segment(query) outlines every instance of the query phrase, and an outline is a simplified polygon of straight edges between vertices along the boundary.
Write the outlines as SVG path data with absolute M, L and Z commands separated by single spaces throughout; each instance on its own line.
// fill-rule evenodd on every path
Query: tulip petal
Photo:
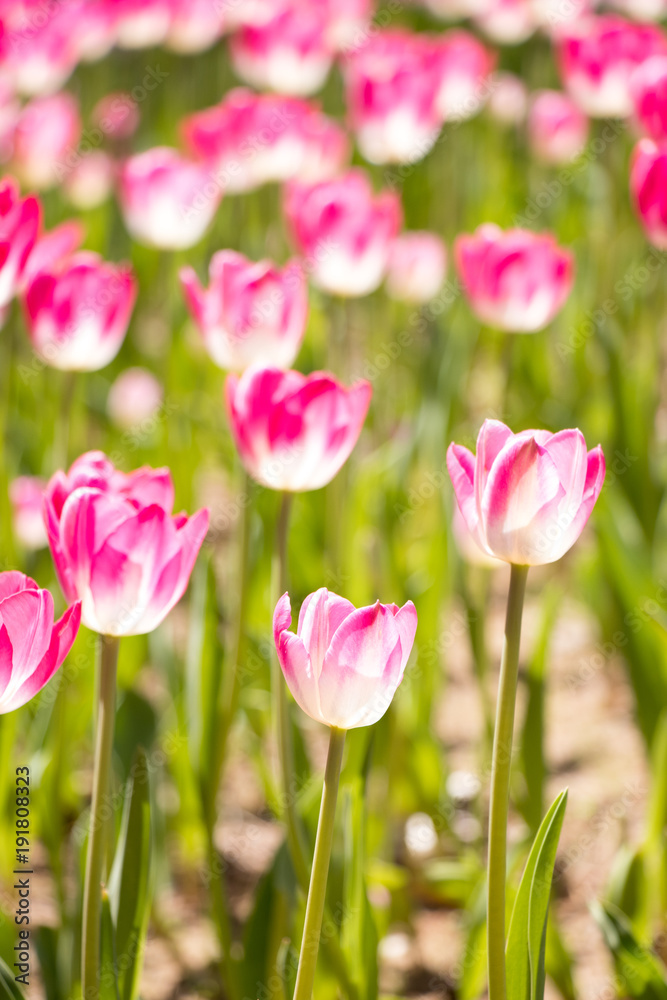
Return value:
M 401 644 L 401 672 L 404 673 L 414 642 L 418 621 L 416 609 L 412 601 L 408 601 L 395 615 L 394 620 L 399 632 Z
M 81 616 L 81 603 L 77 602 L 67 609 L 61 618 L 52 628 L 51 640 L 47 651 L 33 672 L 14 692 L 6 702 L 0 695 L 0 712 L 4 713 L 15 710 L 28 702 L 47 684 L 62 664 L 71 649 L 79 628 Z
M 50 644 L 54 610 L 53 599 L 48 590 L 24 590 L 7 597 L 0 606 L 0 618 L 7 630 L 13 651 L 12 676 L 12 687 L 19 685 L 25 680 L 35 662 L 39 662 L 46 653 Z
M 4 711 L 2 703 L 2 698 L 11 681 L 13 661 L 13 649 L 6 626 L 4 624 L 0 626 L 0 714 Z
M 312 718 L 327 723 L 321 712 L 317 682 L 307 650 L 300 637 L 288 630 L 292 620 L 289 595 L 285 592 L 276 606 L 273 619 L 274 640 L 281 668 L 290 691 L 302 710 Z
M 335 631 L 345 618 L 355 610 L 352 603 L 330 592 L 326 588 L 322 588 L 306 598 L 301 607 L 297 632 L 309 654 L 315 676 L 319 677 L 327 650 Z
M 36 582 L 19 571 L 8 571 L 0 573 L 0 603 L 7 597 L 24 590 L 39 590 L 38 586 Z

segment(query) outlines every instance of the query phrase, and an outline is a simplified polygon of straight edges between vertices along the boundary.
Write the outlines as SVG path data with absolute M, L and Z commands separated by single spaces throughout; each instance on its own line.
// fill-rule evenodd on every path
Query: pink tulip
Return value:
M 133 238 L 146 245 L 161 249 L 174 250 L 190 248 L 202 239 L 216 212 L 222 196 L 222 187 L 205 164 L 196 163 L 186 159 L 173 148 L 157 147 L 128 159 L 121 168 L 119 176 L 119 198 L 126 226 Z
M 503 231 L 492 223 L 478 227 L 474 234 L 458 236 L 455 245 L 455 257 L 458 273 L 472 309 L 481 321 L 508 332 L 533 333 L 546 327 L 561 309 L 569 295 L 573 281 L 574 259 L 572 254 L 558 245 L 553 235 L 518 229 Z
M 24 310 L 28 331 L 34 350 L 45 363 L 54 368 L 72 371 L 94 371 L 106 366 L 115 358 L 124 340 L 136 296 L 136 283 L 129 266 L 107 263 L 97 254 L 81 250 L 57 267 L 42 269 L 31 282 L 25 295 Z
M 469 32 L 457 29 L 448 31 L 439 37 L 437 43 L 440 73 L 438 95 L 438 109 L 443 119 L 460 121 L 471 117 L 481 110 L 489 93 L 489 84 L 488 79 L 495 62 L 495 56 Z
M 75 67 L 80 55 L 80 36 L 78 25 L 82 4 L 76 0 L 52 5 L 47 11 L 30 0 L 12 0 L 0 6 L 0 17 L 2 21 L 2 33 L 0 37 L 0 57 L 3 75 L 18 92 L 29 96 L 33 96 L 53 93 L 63 85 Z
M 201 510 L 189 519 L 184 513 L 173 516 L 174 489 L 169 470 L 144 467 L 127 475 L 117 470 L 102 452 L 90 452 L 78 458 L 67 473 L 57 471 L 48 484 L 45 499 L 45 517 L 50 547 L 61 586 L 68 600 L 80 599 L 82 603 L 82 620 L 87 627 L 102 634 L 117 636 L 144 634 L 156 628 L 184 594 L 196 558 L 208 528 L 208 510 Z
M 402 233 L 393 242 L 391 246 L 386 281 L 388 294 L 393 298 L 402 301 L 414 303 L 422 303 L 427 302 L 436 296 L 443 284 L 446 272 L 446 250 L 442 239 L 434 233 L 415 231 Z
M 605 459 L 600 445 L 588 453 L 583 435 L 577 428 L 554 433 L 530 430 L 515 434 L 500 421 L 486 420 L 478 436 L 476 457 L 464 447 L 451 443 L 447 453 L 447 464 L 458 504 L 469 531 L 483 550 L 497 558 L 516 565 L 541 565 L 559 560 L 577 540 L 586 524 L 602 488 L 605 474 Z
M 58 225 L 54 229 L 44 233 L 39 237 L 29 257 L 21 283 L 21 291 L 25 290 L 42 271 L 49 271 L 60 267 L 80 246 L 83 241 L 85 233 L 82 224 L 76 220 L 69 220 Z
M 530 108 L 528 120 L 528 135 L 531 148 L 535 155 L 544 162 L 557 165 L 569 163 L 581 154 L 586 144 L 590 124 L 586 116 L 566 94 L 553 90 L 543 90 L 535 94 Z
M 488 110 L 492 118 L 504 126 L 518 126 L 525 120 L 528 103 L 528 95 L 526 86 L 522 79 L 515 74 L 508 72 L 501 71 L 494 74 L 491 83 L 488 104 Z
M 294 371 L 284 372 L 274 368 L 254 368 L 246 371 L 241 377 L 229 376 L 226 385 L 226 403 L 233 436 L 241 458 L 248 473 L 261 484 L 271 489 L 295 492 L 319 489 L 331 481 L 348 458 L 358 439 L 369 406 L 372 390 L 368 382 L 360 381 L 348 389 L 339 384 L 330 374 L 318 372 L 306 376 Z
M 648 240 L 660 250 L 667 250 L 667 146 L 655 143 L 652 139 L 642 139 L 635 148 L 631 164 L 630 179 L 630 188 L 635 206 Z
M 17 292 L 24 277 L 31 253 L 37 240 L 41 223 L 41 205 L 35 197 L 21 198 L 15 180 L 9 176 L 0 180 L 0 311 L 5 310 Z
M 115 161 L 103 150 L 95 149 L 80 157 L 68 172 L 63 182 L 63 192 L 71 205 L 82 211 L 90 210 L 103 204 L 110 198 L 114 189 L 117 171 Z
M 264 24 L 242 26 L 232 38 L 230 48 L 234 69 L 242 80 L 259 89 L 265 89 L 288 95 L 303 96 L 314 94 L 323 86 L 333 61 L 333 50 L 326 37 L 327 23 L 325 10 L 318 4 L 305 0 L 293 0 L 280 8 L 277 14 Z
M 363 156 L 372 163 L 405 163 L 419 161 L 434 145 L 442 124 L 437 102 L 440 79 L 440 66 L 432 44 L 427 36 L 396 29 L 371 35 L 365 44 L 351 53 L 345 64 L 346 93 L 351 125 Z
M 30 476 L 20 476 L 10 483 L 9 494 L 12 511 L 12 523 L 14 535 L 25 549 L 31 551 L 36 551 L 47 546 L 48 542 L 43 517 L 43 497 L 46 484 L 41 478 Z
M 474 17 L 475 22 L 489 39 L 498 44 L 507 45 L 514 45 L 519 44 L 529 38 L 537 28 L 537 18 L 530 0 L 486 0 Z
M 170 0 L 114 0 L 113 4 L 116 23 L 116 38 L 120 47 L 133 50 L 157 46 L 164 42 L 170 29 L 172 18 L 172 6 Z
M 347 296 L 364 296 L 376 290 L 382 282 L 388 262 L 390 247 L 401 226 L 402 214 L 400 200 L 395 193 L 387 191 L 375 196 L 366 173 L 359 169 L 352 169 L 339 178 L 318 184 L 291 183 L 286 189 L 285 212 L 296 246 L 305 257 L 314 284 L 332 294 Z
M 224 15 L 225 5 L 218 0 L 172 0 L 172 15 L 166 43 L 171 50 L 184 54 L 192 54 L 207 50 L 221 37 L 225 29 L 225 20 Z
M 625 117 L 631 114 L 633 106 L 630 88 L 630 81 L 634 70 L 651 56 L 667 54 L 667 38 L 657 26 L 635 24 L 615 15 L 609 14 L 596 17 L 582 18 L 561 32 L 558 41 L 558 53 L 561 76 L 569 93 L 584 112 L 593 117 Z
M 151 428 L 162 406 L 164 393 L 162 385 L 152 373 L 143 368 L 135 367 L 126 369 L 119 375 L 111 386 L 107 398 L 107 412 L 112 423 L 124 431 L 136 430 L 142 432 Z
M 634 114 L 643 132 L 650 138 L 658 142 L 667 139 L 667 54 L 650 58 L 633 72 L 630 83 L 630 89 L 634 107 Z
M 139 106 L 130 93 L 120 91 L 106 95 L 98 101 L 92 111 L 91 118 L 93 125 L 101 131 L 105 138 L 117 142 L 131 137 L 137 130 L 140 120 Z
M 302 710 L 315 720 L 329 726 L 345 730 L 374 724 L 385 714 L 402 680 L 413 645 L 417 626 L 417 613 L 411 600 L 400 609 L 394 604 L 383 605 L 379 601 L 374 605 L 357 609 L 348 601 L 322 588 L 307 597 L 301 608 L 296 635 L 288 630 L 292 621 L 289 593 L 285 593 L 276 606 L 273 619 L 274 639 L 281 667 L 289 689 Z
M 42 190 L 56 186 L 64 179 L 79 155 L 77 149 L 81 136 L 82 125 L 77 100 L 66 91 L 50 96 L 35 98 L 24 107 L 19 118 L 14 135 L 13 167 L 26 185 Z
M 223 369 L 240 372 L 254 364 L 288 369 L 296 358 L 304 336 L 308 311 L 307 282 L 301 266 L 294 260 L 281 271 L 269 259 L 254 263 L 231 249 L 215 253 L 210 265 L 210 284 L 208 289 L 203 289 L 194 270 L 188 267 L 180 271 L 181 282 L 189 308 L 203 336 L 206 347 L 214 362 Z
M 2 667 L 0 678 L 0 714 L 5 714 L 23 706 L 45 687 L 66 658 L 77 635 L 81 616 L 81 602 L 74 603 L 54 625 L 54 599 L 48 590 L 40 589 L 34 580 L 17 571 L 0 572 L 0 660 Z
M 327 40 L 335 50 L 344 52 L 359 44 L 359 40 L 366 33 L 374 12 L 375 0 L 325 0 L 327 22 L 326 27 L 326 36 Z
M 206 162 L 225 191 L 235 193 L 252 189 L 272 181 L 280 182 L 296 178 L 311 181 L 324 180 L 336 175 L 349 158 L 349 144 L 346 134 L 337 122 L 323 114 L 317 106 L 299 99 L 267 94 L 256 94 L 244 88 L 237 88 L 227 94 L 221 103 L 211 108 L 192 114 L 183 121 L 181 128 L 185 144 L 192 157 Z
M 459 506 L 455 502 L 452 518 L 452 533 L 456 547 L 463 561 L 472 566 L 477 566 L 489 569 L 496 568 L 504 563 L 482 549 L 476 539 L 471 533 L 464 519 Z

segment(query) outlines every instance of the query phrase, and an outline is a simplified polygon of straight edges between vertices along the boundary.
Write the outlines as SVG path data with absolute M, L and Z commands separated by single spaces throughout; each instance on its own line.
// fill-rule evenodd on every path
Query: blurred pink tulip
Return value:
M 181 129 L 186 147 L 194 158 L 207 162 L 226 192 L 235 193 L 252 189 L 272 181 L 280 182 L 296 178 L 313 182 L 333 177 L 347 162 L 349 157 L 349 143 L 345 132 L 337 122 L 322 113 L 317 106 L 300 99 L 267 94 L 256 94 L 244 88 L 236 88 L 228 93 L 220 104 L 189 116 L 182 122 Z
M 537 26 L 537 18 L 530 0 L 486 0 L 474 17 L 475 22 L 488 38 L 497 44 L 506 45 L 514 45 L 522 43 L 533 34 Z
M 107 94 L 96 103 L 91 115 L 91 120 L 94 126 L 100 129 L 106 139 L 118 141 L 129 138 L 135 133 L 140 121 L 139 105 L 129 93 L 120 91 Z
M 84 238 L 84 228 L 78 220 L 69 220 L 57 225 L 54 229 L 44 233 L 39 237 L 29 257 L 23 276 L 21 284 L 21 291 L 28 287 L 39 273 L 43 271 L 49 271 L 59 267 L 79 248 Z
M 294 371 L 284 372 L 274 368 L 254 368 L 246 371 L 240 378 L 230 374 L 226 383 L 226 402 L 233 436 L 242 461 L 249 474 L 262 485 L 272 489 L 296 492 L 320 489 L 332 480 L 348 458 L 358 439 L 369 407 L 372 391 L 370 383 L 361 380 L 348 390 L 327 373 L 316 372 L 306 376 Z
M 440 237 L 427 231 L 411 231 L 402 233 L 393 242 L 391 246 L 386 279 L 387 292 L 394 299 L 417 304 L 427 302 L 435 297 L 440 290 L 444 281 L 447 261 L 445 245 Z
M 41 223 L 41 207 L 39 201 L 34 197 L 21 198 L 15 180 L 9 176 L 0 180 L 0 310 L 4 310 L 9 304 L 18 290 L 24 277 L 31 253 L 37 240 Z
M 31 551 L 36 551 L 47 546 L 48 542 L 43 516 L 43 499 L 46 482 L 38 477 L 28 476 L 20 476 L 11 482 L 9 488 L 9 494 L 12 511 L 12 522 L 14 535 L 25 549 Z
M 522 79 L 515 74 L 509 72 L 501 71 L 494 74 L 491 81 L 488 108 L 491 117 L 504 126 L 520 126 L 525 119 L 528 105 L 528 94 L 526 86 Z
M 159 249 L 174 250 L 190 248 L 202 239 L 216 212 L 222 196 L 222 187 L 206 165 L 188 160 L 176 150 L 168 147 L 157 147 L 127 159 L 119 171 L 119 199 L 126 226 L 132 237 L 139 242 Z
M 117 355 L 126 334 L 137 291 L 136 283 L 129 266 L 110 264 L 94 253 L 81 250 L 54 268 L 44 267 L 30 283 L 24 298 L 24 312 L 28 331 L 34 350 L 46 364 L 57 369 L 73 371 L 94 371 L 105 367 Z
M 307 597 L 301 608 L 296 635 L 289 630 L 292 620 L 289 594 L 285 593 L 276 606 L 273 619 L 274 639 L 281 667 L 288 686 L 300 708 L 313 719 L 326 725 L 345 730 L 374 724 L 385 714 L 402 680 L 413 645 L 417 626 L 417 613 L 411 600 L 400 609 L 394 604 L 383 605 L 379 601 L 374 605 L 357 609 L 349 601 L 322 588 Z
M 82 621 L 89 628 L 102 634 L 117 636 L 144 634 L 157 628 L 184 593 L 198 553 L 208 528 L 208 510 L 200 510 L 189 519 L 185 513 L 173 516 L 174 490 L 169 470 L 144 467 L 127 475 L 117 470 L 102 452 L 90 452 L 78 458 L 67 473 L 57 471 L 48 484 L 45 497 L 45 517 L 51 550 L 61 587 L 68 600 L 80 599 L 82 603 Z
M 162 44 L 167 37 L 172 21 L 172 7 L 171 0 L 113 0 L 114 13 L 116 24 L 116 39 L 119 46 L 130 50 L 152 47 Z
M 444 32 L 437 40 L 440 73 L 438 95 L 438 108 L 441 115 L 445 120 L 463 121 L 478 113 L 484 105 L 490 92 L 489 76 L 495 64 L 495 57 L 477 38 L 467 31 L 457 29 Z
M 323 86 L 333 61 L 333 49 L 326 37 L 327 26 L 326 11 L 324 7 L 309 0 L 293 0 L 284 4 L 267 23 L 242 26 L 231 39 L 230 48 L 232 63 L 236 72 L 243 81 L 259 89 L 265 89 L 288 95 L 307 96 L 315 93 Z
M 635 117 L 642 131 L 650 138 L 658 142 L 667 139 L 667 55 L 659 55 L 649 59 L 632 74 L 630 85 Z
M 458 273 L 472 309 L 481 321 L 508 332 L 533 333 L 546 327 L 561 309 L 569 295 L 573 282 L 574 256 L 558 245 L 553 235 L 520 229 L 502 230 L 494 224 L 486 224 L 479 227 L 473 235 L 461 234 L 455 241 L 455 257 Z
M 114 160 L 103 150 L 95 149 L 80 157 L 68 172 L 63 181 L 63 192 L 70 204 L 82 211 L 90 210 L 104 203 L 113 194 L 117 170 Z
M 400 229 L 402 218 L 400 199 L 394 192 L 385 191 L 375 196 L 367 174 L 362 169 L 352 169 L 339 178 L 317 184 L 291 183 L 286 187 L 285 212 L 296 246 L 306 258 L 306 265 L 315 285 L 332 294 L 355 297 L 369 294 L 378 288 L 385 276 L 391 244 Z
M 226 26 L 224 16 L 225 4 L 219 0 L 172 0 L 172 13 L 170 25 L 166 40 L 167 47 L 176 52 L 183 54 L 191 54 L 208 50 L 223 35 Z
M 80 157 L 77 151 L 82 133 L 82 126 L 77 100 L 66 91 L 49 96 L 35 98 L 24 107 L 19 117 L 14 136 L 13 167 L 25 185 L 44 190 L 58 185 L 67 175 L 72 166 Z
M 0 714 L 5 714 L 21 707 L 38 694 L 53 676 L 66 658 L 77 635 L 81 616 L 81 602 L 74 603 L 54 625 L 54 599 L 48 590 L 40 589 L 34 580 L 17 571 L 0 572 L 0 660 L 2 667 L 0 678 Z
M 366 32 L 373 16 L 376 0 L 325 0 L 327 14 L 326 33 L 327 40 L 335 50 L 343 52 L 359 44 L 359 40 Z
M 307 280 L 300 265 L 295 260 L 281 270 L 268 260 L 253 262 L 231 249 L 215 253 L 210 265 L 210 283 L 208 289 L 203 289 L 193 268 L 184 268 L 179 275 L 188 306 L 203 336 L 206 347 L 213 361 L 223 369 L 241 372 L 253 364 L 288 369 L 297 356 L 304 336 L 308 311 Z
M 396 28 L 371 35 L 363 45 L 351 53 L 345 63 L 346 95 L 351 125 L 363 156 L 372 163 L 411 163 L 422 159 L 434 145 L 442 124 L 437 102 L 440 80 L 440 61 L 428 36 Z
M 567 94 L 554 90 L 544 90 L 536 93 L 533 97 L 528 116 L 528 135 L 530 146 L 534 154 L 543 162 L 557 165 L 569 163 L 578 157 L 583 151 L 588 137 L 589 127 L 588 119 Z
M 530 430 L 515 434 L 500 421 L 486 420 L 478 435 L 476 456 L 463 446 L 450 444 L 447 454 L 447 464 L 458 504 L 469 531 L 482 549 L 497 558 L 516 565 L 540 565 L 557 561 L 572 547 L 585 527 L 603 485 L 605 473 L 605 459 L 600 445 L 588 453 L 583 434 L 577 428 L 556 433 Z
M 570 25 L 559 34 L 557 44 L 560 72 L 566 89 L 584 112 L 593 117 L 625 117 L 631 114 L 633 106 L 630 88 L 630 81 L 634 70 L 652 56 L 667 53 L 667 38 L 661 29 L 653 25 L 637 24 L 612 14 L 582 18 Z
M 667 146 L 655 143 L 652 139 L 642 139 L 635 148 L 632 159 L 630 175 L 630 188 L 634 204 L 648 240 L 660 250 L 667 250 Z
M 154 420 L 162 405 L 164 395 L 162 385 L 152 373 L 143 368 L 133 367 L 123 371 L 112 384 L 107 397 L 107 412 L 111 421 L 122 430 L 127 431 L 135 429 L 143 432 L 147 429 L 145 425 Z
M 3 75 L 17 91 L 28 96 L 35 96 L 53 93 L 63 85 L 74 69 L 80 56 L 78 21 L 83 7 L 81 0 L 72 0 L 68 3 L 53 4 L 46 10 L 29 0 L 11 0 L 0 6 L 0 17 L 2 24 L 2 32 L 0 36 L 0 59 Z

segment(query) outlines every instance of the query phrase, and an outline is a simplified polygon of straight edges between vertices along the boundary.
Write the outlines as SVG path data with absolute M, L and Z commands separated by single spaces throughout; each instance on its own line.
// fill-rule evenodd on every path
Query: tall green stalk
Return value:
M 109 798 L 111 763 L 114 729 L 116 694 L 116 674 L 119 644 L 119 638 L 102 635 L 99 644 L 99 668 L 93 789 L 84 888 L 82 935 L 82 995 L 88 1000 L 99 1000 L 100 944 L 102 886 L 107 845 L 106 838 L 107 825 L 105 811 Z
M 505 635 L 501 662 L 492 761 L 488 859 L 487 910 L 488 988 L 489 1000 L 506 1000 L 505 936 L 507 829 L 509 805 L 509 790 L 522 616 L 528 567 L 512 565 L 506 617 Z

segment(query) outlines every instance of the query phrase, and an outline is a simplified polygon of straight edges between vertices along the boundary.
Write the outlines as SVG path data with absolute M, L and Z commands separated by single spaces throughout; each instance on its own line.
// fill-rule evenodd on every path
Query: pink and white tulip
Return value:
M 63 85 L 74 69 L 80 56 L 79 33 L 78 27 L 82 6 L 81 0 L 53 5 L 48 11 L 29 0 L 12 0 L 0 7 L 0 17 L 2 21 L 2 34 L 0 38 L 0 58 L 4 78 L 19 92 L 27 96 L 45 95 L 55 92 Z
M 125 337 L 137 292 L 136 282 L 128 266 L 111 264 L 94 253 L 82 251 L 75 254 L 59 266 L 40 270 L 28 287 L 24 301 L 24 310 L 28 332 L 35 352 L 50 367 L 71 371 L 94 371 L 103 368 L 115 358 Z
M 273 619 L 274 639 L 280 664 L 289 689 L 302 710 L 313 719 L 328 726 L 344 730 L 375 724 L 385 714 L 402 680 L 413 645 L 417 626 L 417 613 L 411 600 L 400 609 L 394 604 L 383 605 L 379 601 L 374 605 L 357 609 L 347 600 L 322 588 L 307 597 L 301 608 L 296 634 L 288 630 L 292 622 L 289 594 L 285 593 L 276 606 Z
M 106 139 L 117 142 L 130 138 L 135 133 L 140 121 L 139 106 L 130 93 L 119 91 L 107 94 L 96 103 L 91 115 L 91 120 L 94 126 L 100 129 Z
M 222 196 L 222 187 L 206 165 L 188 160 L 176 150 L 166 147 L 157 147 L 127 159 L 119 171 L 119 199 L 126 226 L 131 236 L 139 242 L 159 249 L 174 250 L 190 248 L 201 240 L 214 217 Z
M 516 565 L 540 565 L 557 561 L 572 547 L 582 533 L 602 488 L 605 474 L 605 459 L 600 445 L 588 452 L 583 435 L 577 428 L 552 434 L 546 431 L 530 430 L 515 434 L 500 421 L 486 420 L 478 435 L 476 456 L 463 446 L 451 444 L 447 453 L 447 464 L 458 504 L 468 529 L 479 546 L 490 555 Z
M 111 422 L 124 431 L 147 431 L 162 407 L 164 394 L 162 385 L 152 373 L 143 368 L 133 367 L 124 370 L 111 385 L 107 398 L 107 412 Z
M 218 0 L 172 0 L 172 12 L 170 24 L 166 39 L 167 46 L 173 51 L 183 54 L 191 54 L 205 51 L 215 44 L 225 31 L 224 5 Z
M 384 279 L 392 242 L 400 230 L 402 215 L 400 200 L 394 192 L 384 191 L 376 196 L 367 175 L 362 169 L 352 169 L 342 176 L 331 181 L 309 185 L 294 181 L 286 187 L 285 212 L 295 244 L 305 257 L 314 285 L 332 294 L 354 297 L 366 295 L 376 290 Z
M 650 138 L 658 142 L 667 139 L 667 55 L 651 57 L 632 74 L 630 87 L 634 108 L 634 116 L 642 131 Z
M 412 231 L 402 233 L 394 241 L 391 247 L 387 271 L 386 284 L 388 294 L 394 299 L 415 304 L 428 302 L 435 297 L 440 290 L 445 279 L 447 262 L 445 245 L 440 237 L 427 231 Z
M 522 79 L 515 74 L 509 72 L 501 71 L 494 74 L 491 83 L 488 104 L 488 110 L 492 118 L 503 126 L 519 126 L 525 121 L 528 105 L 528 94 L 526 86 Z
M 489 76 L 495 64 L 495 57 L 475 36 L 464 30 L 457 29 L 445 32 L 437 40 L 440 76 L 438 94 L 438 108 L 441 115 L 445 120 L 461 121 L 470 118 L 480 111 L 487 99 L 490 92 Z
M 210 265 L 210 283 L 208 289 L 203 289 L 194 270 L 188 267 L 181 271 L 180 278 L 188 306 L 202 334 L 207 349 L 213 361 L 223 369 L 240 372 L 253 365 L 289 368 L 296 358 L 305 333 L 308 311 L 307 280 L 301 267 L 295 260 L 281 270 L 268 260 L 253 262 L 235 251 L 225 250 L 214 255 Z
M 463 561 L 472 566 L 477 566 L 488 569 L 496 568 L 504 563 L 482 549 L 476 539 L 471 533 L 464 519 L 458 504 L 455 501 L 452 517 L 452 533 L 456 547 Z
M 530 0 L 486 0 L 474 17 L 475 22 L 490 40 L 500 45 L 514 45 L 522 43 L 533 34 L 537 26 L 537 18 Z
M 662 30 L 654 25 L 636 24 L 616 15 L 610 14 L 596 17 L 581 18 L 558 34 L 557 47 L 561 76 L 567 91 L 585 113 L 593 117 L 626 117 L 632 113 L 631 77 L 636 68 L 653 56 L 667 54 L 667 38 Z
M 89 628 L 104 635 L 119 636 L 145 634 L 157 628 L 184 593 L 198 553 L 208 528 L 208 510 L 201 510 L 189 518 L 184 512 L 173 516 L 174 490 L 169 470 L 144 467 L 129 474 L 118 471 L 102 452 L 90 452 L 77 459 L 67 474 L 59 470 L 50 480 L 45 494 L 45 518 L 51 551 L 60 583 L 67 600 L 81 599 L 82 621 Z
M 25 549 L 29 551 L 37 551 L 47 546 L 48 542 L 43 516 L 43 499 L 46 482 L 38 477 L 30 476 L 21 476 L 11 481 L 9 488 L 9 495 L 12 511 L 12 524 L 14 535 Z
M 81 604 L 77 602 L 67 609 L 61 618 L 54 624 L 54 602 L 50 591 L 39 588 L 35 581 L 17 571 L 0 572 L 0 714 L 6 714 L 23 706 L 44 688 L 66 658 L 77 635 L 81 614 Z
M 63 182 L 63 191 L 70 204 L 82 211 L 90 210 L 106 202 L 111 196 L 114 189 L 117 172 L 115 161 L 103 150 L 97 148 L 80 157 L 67 173 Z
M 252 368 L 239 377 L 230 375 L 226 383 L 226 403 L 233 436 L 242 461 L 249 474 L 262 485 L 272 489 L 296 492 L 320 489 L 331 481 L 348 458 L 358 439 L 369 407 L 372 391 L 370 383 L 361 381 L 347 389 L 327 373 L 317 372 L 307 376 L 294 371 L 284 372 L 274 368 Z
M 172 21 L 172 5 L 170 0 L 114 0 L 115 31 L 117 43 L 120 47 L 131 50 L 152 47 L 162 44 L 167 37 Z
M 24 272 L 21 284 L 21 291 L 25 290 L 39 273 L 56 269 L 63 265 L 67 259 L 80 247 L 85 235 L 84 226 L 77 220 L 68 220 L 40 235 L 31 252 Z
M 485 224 L 470 235 L 460 235 L 455 242 L 455 258 L 459 276 L 472 309 L 482 322 L 508 332 L 533 333 L 545 328 L 562 308 L 572 288 L 574 267 L 574 259 L 571 252 L 559 246 L 553 235 L 518 229 L 504 231 L 492 224 Z
M 630 188 L 634 204 L 647 238 L 652 244 L 661 250 L 667 250 L 667 147 L 663 144 L 659 144 L 650 139 L 642 139 L 634 150 L 630 173 Z
M 54 95 L 35 98 L 24 107 L 19 117 L 14 134 L 13 167 L 25 185 L 41 190 L 49 189 L 61 183 L 79 156 L 77 150 L 81 136 L 82 126 L 78 103 L 72 95 L 65 91 Z
M 589 129 L 588 118 L 567 94 L 553 90 L 544 90 L 535 94 L 530 107 L 528 119 L 528 135 L 530 146 L 535 155 L 543 162 L 556 165 L 566 164 L 574 160 L 582 153 L 587 141 Z
M 5 177 L 0 182 L 0 311 L 4 311 L 18 291 L 25 276 L 31 254 L 38 238 L 41 222 L 41 207 L 39 201 L 34 197 L 21 198 L 16 182 L 10 177 Z

